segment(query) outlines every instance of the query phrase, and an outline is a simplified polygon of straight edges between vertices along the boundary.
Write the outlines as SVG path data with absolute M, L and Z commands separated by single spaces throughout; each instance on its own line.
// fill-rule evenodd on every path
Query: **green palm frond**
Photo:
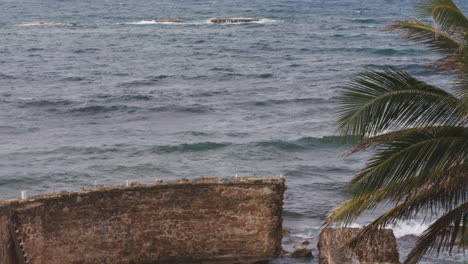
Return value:
M 467 238 L 465 237 L 468 223 L 467 219 L 468 217 L 468 202 L 465 203 L 450 211 L 438 219 L 432 224 L 429 227 L 418 240 L 416 245 L 408 255 L 404 263 L 405 264 L 415 264 L 420 260 L 425 253 L 429 253 L 435 250 L 439 252 L 442 250 L 450 250 L 458 243 L 464 243 Z
M 442 31 L 436 29 L 426 24 L 421 21 L 413 20 L 415 21 L 410 21 L 398 21 L 386 27 L 386 31 L 393 31 L 397 30 L 401 31 L 401 35 L 404 39 L 420 43 L 426 46 L 430 49 L 434 51 L 441 52 L 445 54 L 453 54 L 459 52 L 461 47 L 463 46 L 463 42 L 460 40 Z
M 348 192 L 350 199 L 338 205 L 329 212 L 325 226 L 337 222 L 348 225 L 364 212 L 375 208 L 383 202 L 393 207 L 364 228 L 351 244 L 355 246 L 377 230 L 402 221 L 412 219 L 418 214 L 435 215 L 444 214 L 431 225 L 420 238 L 416 246 L 408 256 L 405 264 L 414 264 L 426 253 L 442 250 L 450 250 L 455 246 L 468 247 L 468 166 L 466 162 L 468 155 L 468 20 L 451 0 L 420 0 L 418 6 L 421 15 L 433 17 L 435 27 L 416 20 L 399 21 L 389 26 L 387 30 L 400 32 L 404 39 L 419 43 L 445 56 L 430 65 L 439 70 L 450 71 L 454 77 L 454 94 L 428 84 L 413 77 L 406 72 L 388 66 L 382 71 L 368 70 L 357 75 L 349 81 L 337 101 L 338 105 L 337 132 L 346 137 L 357 138 L 363 140 L 344 155 L 374 147 L 373 155 L 361 171 L 351 180 Z
M 448 170 L 450 167 L 463 162 L 466 158 L 468 146 L 468 129 L 464 127 L 443 127 L 443 128 L 431 131 L 416 131 L 412 133 L 393 141 L 387 142 L 380 145 L 375 154 L 366 165 L 351 181 L 351 194 L 356 195 L 367 194 L 386 186 L 391 187 L 396 191 L 403 186 L 404 180 L 419 175 L 427 177 L 439 172 Z
M 407 72 L 388 67 L 383 72 L 369 70 L 359 74 L 351 80 L 338 100 L 338 132 L 346 136 L 374 136 L 382 132 L 389 130 L 429 125 L 458 125 L 464 122 L 464 110 L 459 99 L 443 90 L 430 85 L 411 76 Z
M 463 101 L 463 103 L 465 107 L 465 111 L 468 112 L 468 110 L 466 109 L 468 101 L 467 97 L 468 95 L 468 46 L 467 49 L 467 57 L 465 60 L 464 64 L 459 66 L 455 71 L 455 79 L 454 94 Z
M 394 224 L 400 220 L 408 220 L 417 213 L 423 210 L 429 210 L 432 212 L 442 209 L 449 208 L 454 204 L 466 201 L 468 197 L 466 186 L 466 182 L 468 182 L 468 164 L 462 163 L 451 167 L 446 171 L 440 172 L 430 177 L 419 175 L 405 179 L 400 188 L 393 188 L 393 186 L 387 186 L 379 189 L 369 194 L 363 194 L 354 196 L 353 198 L 338 205 L 329 212 L 325 225 L 327 226 L 334 222 L 339 222 L 345 225 L 349 225 L 363 212 L 367 210 L 371 210 L 384 201 L 391 204 L 397 204 L 396 206 L 367 226 L 364 230 L 363 234 L 385 227 L 390 224 Z M 364 235 L 359 236 L 361 239 Z
M 428 16 L 432 17 L 438 28 L 444 31 L 451 32 L 455 32 L 460 30 L 460 28 L 466 32 L 468 28 L 468 20 L 460 9 L 450 0 L 420 0 L 417 6 L 419 14 L 423 16 Z
M 397 224 L 399 221 L 403 221 L 411 219 L 418 213 L 423 211 L 427 213 L 429 212 L 444 211 L 451 210 L 455 206 L 462 203 L 468 202 L 468 192 L 466 189 L 466 182 L 468 182 L 468 174 L 466 171 L 466 164 L 464 173 L 460 173 L 455 175 L 442 182 L 441 181 L 429 182 L 423 185 L 413 189 L 414 192 L 405 197 L 403 202 L 401 202 L 380 216 L 371 223 L 366 226 L 354 240 L 353 243 L 354 244 L 372 234 L 378 229 Z
M 381 144 L 397 140 L 399 138 L 411 135 L 415 133 L 433 133 L 439 130 L 443 130 L 451 127 L 445 126 L 432 126 L 424 127 L 417 127 L 388 132 L 375 136 L 363 139 L 357 146 L 353 148 L 348 150 L 340 155 L 343 157 L 345 157 L 354 153 L 374 147 L 375 147 Z M 450 128 L 456 128 L 455 126 Z

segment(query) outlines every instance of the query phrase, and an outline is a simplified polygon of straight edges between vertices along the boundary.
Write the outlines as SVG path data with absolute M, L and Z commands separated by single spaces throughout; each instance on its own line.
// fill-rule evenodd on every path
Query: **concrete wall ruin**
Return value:
M 231 181 L 212 179 L 193 181 L 183 180 L 167 184 L 141 185 L 130 187 L 117 187 L 75 192 L 65 192 L 33 197 L 26 200 L 0 201 L 0 264 L 22 264 L 20 246 L 13 246 L 21 242 L 30 264 L 84 264 L 107 263 L 119 264 L 168 263 L 252 263 L 269 260 L 279 256 L 281 249 L 281 215 L 283 195 L 285 187 L 283 178 L 237 178 Z M 10 229 L 13 233 L 18 230 L 16 236 L 11 234 Z
M 354 248 L 347 247 L 351 241 L 362 229 L 358 228 L 324 228 L 321 232 L 319 238 L 318 248 L 320 252 L 319 257 L 319 263 L 322 264 L 400 264 L 397 246 L 396 239 L 391 229 L 379 229 L 374 235 L 369 237 L 360 243 Z

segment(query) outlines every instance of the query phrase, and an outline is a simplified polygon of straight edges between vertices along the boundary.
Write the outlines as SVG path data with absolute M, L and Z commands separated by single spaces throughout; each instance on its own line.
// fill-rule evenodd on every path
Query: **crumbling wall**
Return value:
M 23 242 L 23 246 L 31 264 L 59 264 L 72 263 L 81 264 L 110 263 L 114 264 L 173 263 L 251 263 L 269 260 L 279 256 L 281 249 L 281 216 L 283 193 L 285 189 L 284 180 L 280 178 L 239 178 L 232 181 L 216 179 L 193 181 L 181 181 L 167 184 L 145 185 L 46 195 L 9 203 L 9 208 L 0 214 L 0 263 L 11 264 L 20 263 L 10 257 L 15 254 L 11 247 L 12 241 L 8 234 L 6 222 L 11 221 L 18 232 L 18 239 Z
M 399 255 L 398 253 L 396 239 L 391 229 L 380 229 L 373 235 L 369 237 L 360 243 L 354 248 L 347 247 L 351 241 L 362 229 L 358 228 L 324 228 L 321 232 L 319 238 L 318 248 L 320 252 L 319 257 L 319 263 L 322 264 L 399 264 Z

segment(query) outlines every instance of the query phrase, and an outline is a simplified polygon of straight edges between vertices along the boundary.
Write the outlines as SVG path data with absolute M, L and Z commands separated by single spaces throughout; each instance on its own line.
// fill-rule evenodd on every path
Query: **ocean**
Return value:
M 396 34 L 382 31 L 385 26 L 395 20 L 414 17 L 413 0 L 211 0 L 132 0 L 79 0 L 0 0 L 0 199 L 18 198 L 23 189 L 30 195 L 92 187 L 96 184 L 123 185 L 128 179 L 151 184 L 157 179 L 170 181 L 182 178 L 216 177 L 229 178 L 252 175 L 259 177 L 285 176 L 287 183 L 284 210 L 284 227 L 291 230 L 282 243 L 287 251 L 296 243 L 305 240 L 315 243 L 326 212 L 344 199 L 347 183 L 371 153 L 366 151 L 342 159 L 338 155 L 353 145 L 341 143 L 334 130 L 335 99 L 349 77 L 366 68 L 378 69 L 385 65 L 391 65 L 408 71 L 415 76 L 443 88 L 450 87 L 449 75 L 433 72 L 422 66 L 438 57 L 423 47 L 402 41 Z M 414 242 L 414 235 L 420 234 L 431 221 L 423 223 L 421 218 L 395 227 L 402 259 Z M 468 263 L 463 254 L 455 253 L 451 255 L 430 256 L 420 263 Z M 213 24 L 208 21 L 216 17 L 260 18 L 259 22 L 236 24 Z M 154 23 L 154 19 L 183 19 L 186 24 Z M 357 226 L 368 223 L 378 212 L 372 212 L 358 219 Z M 308 263 L 312 261 L 281 258 L 272 263 Z M 42 25 L 35 21 L 62 21 L 76 24 Z M 468 2 L 457 0 L 457 4 L 467 13 Z

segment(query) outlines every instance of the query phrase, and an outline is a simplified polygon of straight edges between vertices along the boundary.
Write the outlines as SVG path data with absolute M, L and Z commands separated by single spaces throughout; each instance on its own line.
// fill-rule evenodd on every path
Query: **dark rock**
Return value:
M 361 229 L 359 228 L 326 228 L 321 231 L 319 239 L 318 248 L 320 252 L 319 257 L 319 263 L 324 264 L 399 264 L 399 256 L 395 237 L 391 229 L 381 229 L 374 235 L 364 240 L 352 249 L 348 246 L 351 240 L 358 234 Z
M 215 18 L 210 20 L 212 21 L 210 22 L 215 23 L 242 23 L 255 22 L 259 22 L 260 20 L 261 19 L 243 18 L 223 18 L 225 19 L 219 18 Z
M 298 248 L 300 249 L 295 249 L 290 255 L 290 257 L 295 258 L 311 258 L 313 257 L 311 249 L 303 248 Z
M 177 20 L 170 19 L 168 20 L 152 20 L 153 22 L 158 23 L 185 23 L 185 21 Z

